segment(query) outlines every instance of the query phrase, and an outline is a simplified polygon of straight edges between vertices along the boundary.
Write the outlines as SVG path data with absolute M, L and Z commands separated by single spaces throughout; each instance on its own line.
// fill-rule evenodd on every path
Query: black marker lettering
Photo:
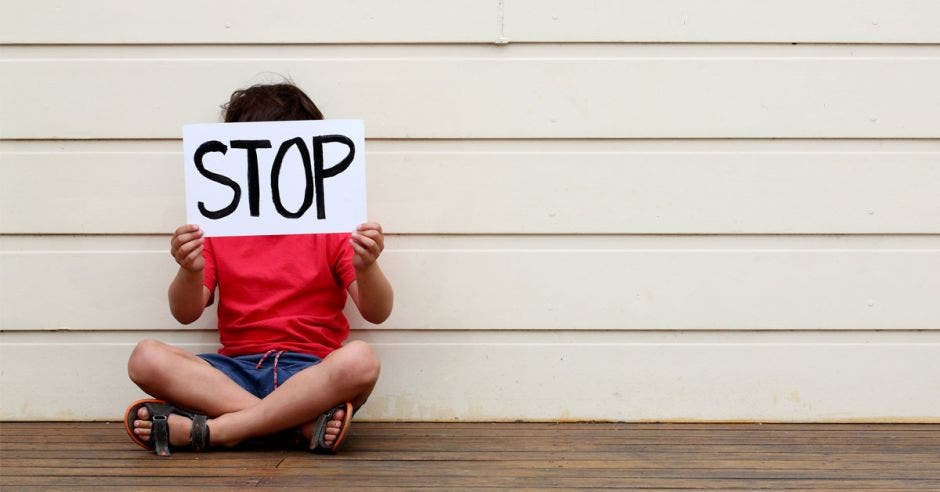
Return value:
M 308 150 L 302 138 L 298 137 L 283 142 L 280 146 L 271 169 L 271 186 L 273 202 L 279 214 L 287 218 L 297 218 L 301 217 L 311 205 L 313 198 L 312 182 L 313 180 L 310 155 Z M 288 210 L 282 205 L 279 188 L 279 180 L 282 161 L 287 152 L 292 146 L 296 146 L 301 156 L 303 163 L 306 181 L 303 201 L 299 209 L 293 213 Z
M 258 162 L 257 149 L 266 149 L 272 147 L 270 140 L 232 140 L 229 147 L 247 150 L 248 164 L 248 194 L 250 215 L 256 217 L 260 215 L 259 208 L 259 185 Z
M 313 137 L 315 188 L 315 192 L 317 203 L 317 219 L 324 219 L 326 218 L 323 185 L 324 179 L 337 175 L 349 167 L 352 162 L 355 155 L 355 149 L 354 144 L 348 137 L 341 135 L 325 135 Z M 338 164 L 326 169 L 323 168 L 323 143 L 341 143 L 346 145 L 349 149 L 347 156 L 342 159 Z
M 210 211 L 206 209 L 204 202 L 198 201 L 198 208 L 200 212 L 204 217 L 215 220 L 223 218 L 234 212 L 237 207 L 240 200 L 241 189 L 237 183 L 228 177 L 208 170 L 204 166 L 202 162 L 203 157 L 206 153 L 213 152 L 219 152 L 224 155 L 227 151 L 227 147 L 219 141 L 214 140 L 205 142 L 198 147 L 194 155 L 194 160 L 197 170 L 205 177 L 210 180 L 232 188 L 234 193 L 231 203 L 225 207 L 216 211 Z

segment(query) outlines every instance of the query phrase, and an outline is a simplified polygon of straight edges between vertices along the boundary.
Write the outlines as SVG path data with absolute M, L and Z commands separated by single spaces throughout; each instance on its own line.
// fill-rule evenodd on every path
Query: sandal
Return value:
M 353 406 L 350 401 L 336 406 L 324 413 L 317 419 L 309 446 L 309 451 L 318 452 L 335 453 L 343 442 L 350 426 L 351 420 L 354 413 Z M 326 435 L 327 424 L 338 410 L 344 410 L 345 413 L 341 430 L 334 441 L 332 446 L 327 446 L 324 439 Z
M 164 401 L 155 399 L 143 399 L 133 403 L 125 410 L 124 421 L 125 429 L 132 440 L 145 449 L 154 450 L 157 455 L 164 456 L 170 456 L 168 417 L 172 414 L 177 414 L 191 419 L 192 423 L 190 434 L 190 449 L 200 451 L 208 448 L 209 442 L 209 429 L 206 423 L 207 417 L 190 411 L 178 408 Z M 133 421 L 139 419 L 138 412 L 141 407 L 147 407 L 152 423 L 151 436 L 150 440 L 144 440 L 134 433 Z

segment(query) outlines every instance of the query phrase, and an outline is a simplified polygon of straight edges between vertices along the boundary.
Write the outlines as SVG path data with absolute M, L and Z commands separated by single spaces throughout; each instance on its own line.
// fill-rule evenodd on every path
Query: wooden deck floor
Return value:
M 0 425 L 0 485 L 5 490 L 33 487 L 40 489 L 114 486 L 140 489 L 162 486 L 200 488 L 211 486 L 234 488 L 298 486 L 308 487 L 459 488 L 573 488 L 756 489 L 761 488 L 836 489 L 940 489 L 940 425 L 581 424 L 355 423 L 342 453 L 335 456 L 314 455 L 299 451 L 253 449 L 202 453 L 177 452 L 169 459 L 160 459 L 131 443 L 118 423 L 4 423 Z

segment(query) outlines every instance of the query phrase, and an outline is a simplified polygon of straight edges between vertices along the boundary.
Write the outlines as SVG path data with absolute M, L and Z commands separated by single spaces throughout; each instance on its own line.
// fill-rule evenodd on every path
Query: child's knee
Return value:
M 166 357 L 166 346 L 161 342 L 151 339 L 146 339 L 139 342 L 131 353 L 127 366 L 129 378 L 139 385 L 151 385 L 155 383 L 155 379 L 159 376 L 163 363 Z
M 378 379 L 380 371 L 380 365 L 379 360 L 373 349 L 367 343 L 360 341 L 352 341 L 344 346 L 342 364 L 345 380 L 353 382 L 358 385 L 371 388 Z

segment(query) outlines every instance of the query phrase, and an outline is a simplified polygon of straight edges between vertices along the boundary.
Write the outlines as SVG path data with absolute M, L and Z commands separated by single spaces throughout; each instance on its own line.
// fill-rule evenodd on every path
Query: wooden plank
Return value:
M 601 57 L 585 52 L 578 58 L 513 58 L 509 50 L 501 57 L 431 58 L 179 59 L 9 59 L 0 65 L 7 76 L 0 79 L 0 102 L 11 125 L 4 126 L 3 135 L 7 139 L 92 138 L 179 138 L 183 123 L 217 120 L 218 106 L 233 89 L 246 85 L 248 76 L 262 71 L 288 74 L 312 95 L 329 116 L 363 118 L 370 138 L 935 138 L 940 136 L 934 117 L 940 108 L 940 72 L 937 57 L 862 58 L 840 57 Z M 108 116 L 89 120 L 89 113 Z
M 615 469 L 642 468 L 651 470 L 672 468 L 678 466 L 687 469 L 698 469 L 709 470 L 734 468 L 740 470 L 783 470 L 824 471 L 835 470 L 846 474 L 890 469 L 895 473 L 912 478 L 940 478 L 940 465 L 927 461 L 909 461 L 899 462 L 895 456 L 886 457 L 885 461 L 863 461 L 853 457 L 853 461 L 846 464 L 823 459 L 775 459 L 769 462 L 763 455 L 755 456 L 739 453 L 737 458 L 726 458 L 724 453 L 716 456 L 696 457 L 689 455 L 683 459 L 666 461 L 660 456 L 645 456 L 626 458 L 617 458 L 601 460 L 553 459 L 487 460 L 478 456 L 474 459 L 453 458 L 439 453 L 440 459 L 408 460 L 398 460 L 386 455 L 382 461 L 409 462 L 435 461 L 453 466 L 479 462 L 483 462 L 495 469 L 535 467 L 535 468 L 552 467 L 572 470 L 593 469 Z M 130 468 L 148 467 L 171 469 L 206 468 L 206 460 L 187 459 L 155 460 L 148 456 L 139 459 L 105 460 L 98 458 L 4 458 L 4 466 L 24 469 L 55 468 L 109 468 L 116 472 Z M 360 463 L 379 460 L 366 460 L 359 456 L 354 458 L 325 461 L 315 461 L 308 457 L 296 457 L 289 455 L 285 458 L 279 453 L 269 453 L 270 457 L 263 459 L 252 458 L 232 459 L 211 459 L 211 469 L 243 468 L 249 463 L 256 467 L 337 469 L 350 466 L 351 460 Z
M 677 424 L 666 423 L 646 424 L 622 423 L 540 423 L 536 422 L 516 423 L 490 423 L 501 438 L 525 437 L 541 434 L 553 435 L 561 440 L 605 438 L 615 436 L 626 440 L 650 438 L 667 431 L 677 439 L 691 439 L 713 436 L 723 440 L 733 436 L 743 436 L 754 442 L 766 441 L 779 442 L 790 439 L 843 441 L 850 440 L 889 440 L 893 442 L 915 441 L 940 443 L 940 427 L 930 424 L 843 424 L 850 429 L 838 429 L 835 425 L 803 424 Z M 31 439 L 37 442 L 66 442 L 91 436 L 104 436 L 117 441 L 127 439 L 120 423 L 103 422 L 98 424 L 85 422 L 7 422 L 0 426 L 0 444 L 7 442 L 32 442 L 20 439 Z M 451 437 L 479 437 L 480 423 L 453 423 L 444 428 L 438 423 L 396 422 L 392 423 L 370 422 L 356 428 L 356 435 L 377 438 L 397 436 L 403 432 L 414 433 L 426 438 Z
M 838 436 L 846 433 L 873 438 L 909 434 L 926 435 L 940 431 L 935 423 L 768 423 L 666 422 L 646 423 L 624 422 L 490 422 L 486 424 L 499 428 L 501 436 L 507 432 L 534 433 L 549 431 L 556 433 L 591 435 L 601 435 L 613 432 L 685 432 L 691 434 L 714 433 L 740 433 L 750 435 L 756 432 L 764 433 L 806 434 Z M 103 432 L 122 432 L 121 422 L 63 421 L 0 421 L 0 433 L 60 433 L 78 435 L 99 435 Z M 442 423 L 411 421 L 389 422 L 374 421 L 357 423 L 356 434 L 378 435 L 399 433 L 403 431 L 424 433 L 442 431 Z M 447 422 L 446 429 L 447 434 L 479 433 L 480 422 Z
M 242 0 L 224 1 L 219 0 L 195 3 L 173 0 L 131 8 L 128 4 L 113 0 L 100 0 L 78 3 L 39 0 L 27 2 L 5 2 L 0 12 L 0 44 L 105 44 L 310 43 L 412 43 L 493 42 L 497 35 L 497 2 L 493 0 L 451 0 L 445 3 L 432 0 L 399 0 L 392 2 L 377 0 L 354 0 L 339 4 L 325 0 L 290 0 L 271 5 Z
M 84 450 L 81 459 L 66 450 L 53 451 L 64 444 L 36 442 L 30 446 L 3 444 L 0 486 L 57 486 L 65 483 L 87 485 L 94 479 L 99 486 L 279 486 L 311 483 L 351 487 L 388 486 L 415 487 L 508 487 L 519 484 L 531 487 L 619 487 L 631 486 L 705 488 L 803 487 L 820 489 L 931 488 L 940 483 L 940 464 L 930 458 L 938 452 L 934 437 L 911 432 L 911 426 L 863 425 L 768 425 L 769 432 L 755 434 L 753 426 L 711 424 L 707 426 L 635 424 L 429 424 L 358 423 L 352 430 L 347 446 L 339 456 L 316 456 L 300 451 L 212 451 L 205 453 L 176 452 L 170 460 L 157 458 L 124 439 L 124 448 L 137 450 L 132 453 L 112 454 L 110 438 L 124 438 L 118 424 L 65 424 L 66 430 L 86 432 L 65 446 Z M 0 424 L 0 435 L 12 430 L 33 430 L 36 437 L 56 437 L 64 424 Z M 771 433 L 806 439 L 806 443 L 768 440 L 762 447 L 753 444 L 729 445 L 725 439 L 747 442 Z M 895 432 L 914 438 L 903 443 L 876 435 Z M 700 434 L 698 444 L 680 444 L 682 434 Z M 642 443 L 620 443 L 638 432 L 650 438 Z M 940 425 L 922 425 L 917 428 L 936 434 Z M 566 435 L 590 433 L 595 438 L 571 439 Z M 43 458 L 23 457 L 38 452 L 47 453 Z
M 217 476 L 221 474 L 239 475 L 241 470 L 245 470 L 247 463 L 256 468 L 274 468 L 285 459 L 277 453 L 268 453 L 269 457 L 261 458 L 220 460 L 212 457 L 211 466 L 207 466 L 206 460 L 185 459 L 155 460 L 149 454 L 145 459 L 127 460 L 110 460 L 65 458 L 38 460 L 34 459 L 5 459 L 2 474 L 8 476 L 28 475 L 28 471 L 34 470 L 46 476 L 67 475 L 79 476 L 98 473 L 102 475 L 119 475 L 131 473 L 160 476 L 185 474 L 193 476 Z
M 770 480 L 809 480 L 823 478 L 830 480 L 853 480 L 858 481 L 881 480 L 928 481 L 940 484 L 940 473 L 911 470 L 896 470 L 887 468 L 856 470 L 837 468 L 825 470 L 738 468 L 704 468 L 678 469 L 674 467 L 665 468 L 605 467 L 568 467 L 565 463 L 549 462 L 505 462 L 491 463 L 475 461 L 419 462 L 358 462 L 353 468 L 348 465 L 330 466 L 331 462 L 318 461 L 307 468 L 244 467 L 222 468 L 214 466 L 202 467 L 152 467 L 144 465 L 136 467 L 44 467 L 39 474 L 34 467 L 4 466 L 0 471 L 0 476 L 15 477 L 39 475 L 45 478 L 60 477 L 98 477 L 102 479 L 139 476 L 158 477 L 263 477 L 275 480 L 290 480 L 294 478 L 344 478 L 351 475 L 366 476 L 376 479 L 394 481 L 419 476 L 472 478 L 483 475 L 491 477 L 509 477 L 530 480 L 570 479 L 579 478 L 594 480 L 618 480 L 653 478 L 682 478 L 706 480 L 717 479 Z
M 896 490 L 900 487 L 930 490 L 940 486 L 940 481 L 850 480 L 767 480 L 719 479 L 714 480 L 657 478 L 637 479 L 627 481 L 620 479 L 597 479 L 586 483 L 583 478 L 549 479 L 543 480 L 527 479 L 523 480 L 503 477 L 410 477 L 391 480 L 387 478 L 367 477 L 351 472 L 348 476 L 323 478 L 312 476 L 286 477 L 273 477 L 260 479 L 238 478 L 221 479 L 214 477 L 119 477 L 108 480 L 109 486 L 135 487 L 212 485 L 216 486 L 241 487 L 257 486 L 264 487 L 306 487 L 314 483 L 319 487 L 363 487 L 370 483 L 379 483 L 383 489 L 390 486 L 411 489 L 418 487 L 451 488 L 457 487 L 542 488 L 614 487 L 661 488 L 701 488 L 703 483 L 709 488 L 725 489 L 734 488 L 758 489 L 763 488 L 834 489 L 856 490 L 871 488 Z M 47 485 L 56 486 L 77 486 L 100 485 L 102 479 L 95 477 L 12 477 L 4 479 L 4 484 L 10 486 Z
M 521 432 L 536 432 L 547 431 L 573 433 L 594 433 L 603 434 L 615 431 L 625 432 L 652 431 L 660 432 L 719 433 L 740 433 L 749 435 L 755 432 L 768 433 L 780 432 L 784 433 L 840 435 L 842 432 L 874 437 L 880 433 L 900 434 L 909 433 L 923 434 L 940 431 L 936 424 L 921 423 L 759 423 L 738 422 L 734 423 L 720 423 L 698 422 L 694 423 L 672 422 L 641 423 L 629 422 L 492 422 L 488 424 L 501 428 L 501 433 L 511 429 Z M 406 422 L 370 422 L 358 429 L 357 433 L 368 432 L 376 433 L 418 430 L 424 432 L 442 430 L 442 424 L 434 422 L 404 421 Z M 93 429 L 113 425 L 107 422 L 94 423 L 88 422 L 5 422 L 5 427 L 29 429 L 32 425 L 43 429 L 47 426 L 75 426 L 81 428 L 89 427 Z M 474 432 L 480 428 L 481 423 L 463 422 L 448 422 L 445 429 L 449 433 Z
M 257 477 L 267 475 L 275 466 L 263 468 L 254 466 L 250 467 L 241 466 L 237 467 L 219 467 L 214 462 L 212 466 L 194 467 L 189 466 L 179 467 L 155 466 L 151 467 L 146 464 L 128 467 L 44 467 L 40 471 L 33 467 L 4 466 L 0 471 L 0 476 L 15 477 L 39 475 L 44 478 L 61 477 L 98 477 L 104 479 L 111 477 L 119 478 L 144 476 L 156 478 L 163 477 L 177 477 L 184 476 L 188 478 L 205 477 Z
M 679 334 L 674 341 L 632 341 L 628 332 L 621 335 L 625 342 L 599 343 L 572 335 L 566 342 L 485 342 L 484 336 L 471 343 L 447 339 L 435 332 L 427 332 L 422 339 L 372 343 L 383 364 L 383 375 L 368 403 L 357 416 L 361 420 L 500 421 L 524 420 L 703 421 L 885 421 L 936 422 L 940 396 L 932 390 L 940 343 L 922 340 L 911 334 L 909 343 L 881 342 L 876 334 L 859 343 L 810 342 L 796 334 L 787 342 L 746 341 L 727 333 L 717 333 L 690 343 Z M 39 343 L 0 343 L 0 370 L 5 376 L 0 382 L 0 420 L 56 420 L 119 419 L 126 404 L 142 395 L 127 378 L 123 369 L 134 343 L 97 342 L 59 343 L 48 337 Z M 775 441 L 803 442 L 811 449 L 824 439 L 846 443 L 839 449 L 862 453 L 872 445 L 855 441 L 865 430 L 843 430 L 839 436 L 800 437 L 744 427 L 751 440 L 739 442 L 728 436 L 722 438 L 728 447 L 774 451 Z M 937 433 L 907 429 L 905 434 L 875 433 L 885 446 L 917 439 L 930 444 L 919 452 L 940 451 Z M 36 373 L 29 362 L 41 359 L 68 359 L 75 371 Z M 401 424 L 403 428 L 429 435 L 430 443 L 401 444 L 396 450 L 427 451 L 442 438 L 419 424 Z M 680 447 L 663 450 L 688 450 L 709 442 L 695 432 L 683 435 Z M 178 342 L 171 334 L 163 340 L 193 351 L 211 351 L 212 346 Z M 636 449 L 648 434 L 615 441 L 622 449 Z M 374 438 L 394 441 L 395 425 L 370 433 Z M 78 449 L 67 435 L 56 439 L 55 449 Z M 113 441 L 99 443 L 117 451 L 123 446 L 119 431 Z M 33 442 L 8 442 L 17 449 L 36 449 Z M 557 443 L 547 442 L 542 449 L 550 452 Z M 88 381 L 95 381 L 95 392 L 88 391 Z M 617 428 L 601 427 L 599 432 L 615 432 Z M 830 377 L 818 378 L 822 367 Z M 501 446 L 491 443 L 489 450 L 499 451 Z M 895 369 L 891 372 L 882 371 L 886 363 Z M 611 373 L 628 375 L 611 379 Z M 908 375 L 899 381 L 897 372 Z
M 397 307 L 385 325 L 390 329 L 529 330 L 653 330 L 934 329 L 940 325 L 940 310 L 932 294 L 940 289 L 940 250 L 768 249 L 675 250 L 665 249 L 520 249 L 386 250 L 381 261 L 396 288 Z M 166 308 L 165 290 L 176 268 L 166 251 L 131 251 L 4 251 L 0 258 L 6 281 L 17 287 L 0 290 L 0 326 L 6 330 L 86 329 L 99 330 L 180 329 Z M 193 328 L 213 328 L 216 324 L 212 308 Z M 354 328 L 368 327 L 349 304 L 347 311 Z M 37 271 L 57 271 L 57 281 L 51 283 Z
M 94 486 L 100 488 L 105 481 L 109 487 L 118 487 L 151 488 L 160 486 L 165 487 L 205 487 L 210 486 L 217 487 L 242 488 L 259 486 L 261 479 L 257 477 L 226 477 L 222 476 L 204 477 L 192 477 L 184 475 L 160 477 L 148 476 L 125 476 L 104 478 L 95 476 L 63 476 L 59 477 L 48 476 L 25 475 L 27 476 L 8 476 L 0 479 L 0 486 L 8 487 L 37 486 L 44 488 L 51 486 L 66 486 L 70 487 Z
M 917 439 L 924 443 L 937 438 L 936 433 L 940 433 L 940 423 L 773 423 L 667 422 L 647 423 L 623 422 L 484 422 L 376 421 L 364 422 L 356 418 L 354 436 L 398 438 L 403 434 L 427 437 L 486 437 L 486 433 L 481 434 L 481 428 L 496 433 L 499 438 L 529 437 L 540 438 L 555 436 L 565 440 L 576 437 L 633 436 L 658 436 L 668 432 L 672 436 L 712 436 L 723 437 L 736 436 L 741 438 L 774 440 L 778 436 L 802 437 L 808 439 L 824 438 L 838 440 L 852 439 L 878 441 L 883 444 L 891 441 L 889 435 Z M 8 435 L 18 434 L 49 437 L 69 435 L 79 439 L 93 439 L 97 443 L 102 438 L 126 439 L 122 422 L 117 421 L 0 421 L 0 434 Z M 213 456 L 241 455 L 243 451 L 214 453 Z
M 599 444 L 648 444 L 668 431 L 670 444 L 713 445 L 792 444 L 803 446 L 831 443 L 848 444 L 857 443 L 863 446 L 881 445 L 888 441 L 893 446 L 925 445 L 936 446 L 940 443 L 940 429 L 921 424 L 922 430 L 915 432 L 907 431 L 893 432 L 885 430 L 862 430 L 853 432 L 804 429 L 765 431 L 719 428 L 713 425 L 701 430 L 674 430 L 665 425 L 659 430 L 651 424 L 648 429 L 618 429 L 576 430 L 569 427 L 576 424 L 556 425 L 553 429 L 536 423 L 531 428 L 508 424 L 494 424 L 492 432 L 497 440 L 514 439 L 548 439 L 538 435 L 553 435 L 557 441 L 579 440 Z M 122 430 L 111 428 L 106 438 L 102 433 L 109 430 L 95 427 L 76 432 L 72 429 L 33 427 L 25 428 L 4 428 L 0 437 L 0 450 L 7 451 L 6 445 L 15 445 L 49 452 L 58 445 L 93 439 L 100 443 L 126 443 L 127 439 Z M 386 443 L 399 438 L 402 432 L 409 432 L 426 439 L 471 443 L 480 433 L 479 425 L 452 430 L 438 428 L 429 431 L 407 426 L 390 430 L 376 429 L 374 424 L 356 422 L 355 438 L 371 444 L 378 442 Z M 499 459 L 516 461 L 524 459 L 547 459 L 542 457 L 513 454 L 510 447 L 501 452 Z M 594 456 L 583 456 L 586 452 L 567 454 L 565 460 L 594 460 Z M 396 459 L 415 460 L 418 452 L 406 450 L 410 454 Z M 470 456 L 448 454 L 448 459 L 474 459 Z M 22 458 L 42 459 L 45 454 L 33 455 L 17 455 Z M 390 459 L 385 452 L 378 452 L 380 456 L 369 459 Z M 62 452 L 59 457 L 76 458 L 69 453 Z M 131 452 L 128 457 L 145 458 Z M 912 447 L 904 452 L 914 452 Z M 224 461 L 230 457 L 219 457 Z
M 936 455 L 940 450 L 937 446 L 888 446 L 881 448 L 851 444 L 833 444 L 781 447 L 776 444 L 728 444 L 709 446 L 698 444 L 663 444 L 651 445 L 647 443 L 611 445 L 592 447 L 587 444 L 578 444 L 569 449 L 561 449 L 559 443 L 533 445 L 507 452 L 504 444 L 482 440 L 462 444 L 474 446 L 474 453 L 493 453 L 496 461 L 515 458 L 523 461 L 522 453 L 528 455 L 532 460 L 559 459 L 604 459 L 599 453 L 620 453 L 634 455 L 655 456 L 665 460 L 681 457 L 685 458 L 706 452 L 746 454 L 750 455 L 772 453 L 786 454 L 791 459 L 797 459 L 805 453 L 810 452 L 851 457 L 863 457 L 867 459 L 877 452 L 893 456 L 895 460 Z M 349 445 L 347 453 L 364 454 L 377 459 L 396 460 L 390 450 L 402 454 L 401 461 L 417 461 L 428 460 L 443 461 L 464 459 L 465 454 L 452 452 L 439 445 L 424 442 L 408 446 L 401 450 L 394 448 L 401 438 L 380 441 L 374 440 Z M 69 457 L 88 450 L 88 444 L 83 442 L 42 444 L 44 443 L 4 444 L 5 455 L 43 453 L 47 457 Z M 148 452 L 127 441 L 123 443 L 104 443 L 96 447 L 93 457 L 124 459 L 128 453 L 135 453 L 129 459 L 154 458 Z
M 836 466 L 845 468 L 880 467 L 894 468 L 897 463 L 906 463 L 901 467 L 921 465 L 923 470 L 934 470 L 935 453 L 898 452 L 894 451 L 889 453 L 876 449 L 865 452 L 845 452 L 845 448 L 833 449 L 827 448 L 821 452 L 812 452 L 802 449 L 786 452 L 774 451 L 769 448 L 717 446 L 704 451 L 701 446 L 671 446 L 665 451 L 659 446 L 654 448 L 648 447 L 616 454 L 606 451 L 508 451 L 502 450 L 483 453 L 472 451 L 437 451 L 357 450 L 355 454 L 345 453 L 333 459 L 345 463 L 367 461 L 474 461 L 495 462 L 502 461 L 535 462 L 557 460 L 625 463 L 634 460 L 692 467 L 729 460 L 742 464 L 753 463 L 757 466 L 806 468 Z M 88 450 L 82 455 L 101 463 L 114 463 L 108 466 L 131 466 L 135 463 L 154 463 L 154 456 L 138 448 L 132 449 L 126 447 L 121 450 Z M 10 460 L 20 460 L 24 463 L 37 460 L 47 460 L 51 464 L 63 459 L 65 464 L 75 456 L 76 450 L 38 449 L 11 449 L 0 451 L 0 458 L 6 463 Z M 253 452 L 249 451 L 227 452 L 213 450 L 212 459 L 224 464 L 231 462 L 243 462 L 276 455 L 282 466 L 292 463 L 292 459 L 309 460 L 309 457 L 281 458 L 284 454 L 269 450 Z M 186 463 L 205 464 L 205 457 L 178 453 L 168 465 L 190 466 Z
M 435 152 L 368 152 L 370 216 L 381 220 L 387 232 L 429 234 L 523 234 L 620 233 L 645 234 L 936 233 L 940 231 L 940 152 L 596 152 L 508 152 L 499 150 L 474 152 L 448 151 L 460 147 L 454 142 Z M 0 232 L 22 234 L 166 233 L 184 222 L 181 152 L 67 152 L 57 151 L 0 153 L 0 206 L 4 210 Z
M 715 445 L 729 445 L 774 444 L 798 446 L 809 446 L 829 443 L 861 446 L 887 446 L 880 439 L 889 439 L 882 435 L 850 435 L 842 434 L 834 436 L 816 433 L 776 434 L 770 435 L 752 434 L 744 435 L 740 433 L 724 434 L 715 432 L 691 434 L 670 430 L 670 443 L 708 446 Z M 415 433 L 437 446 L 443 438 L 457 444 L 471 444 L 482 443 L 489 439 L 496 441 L 517 438 L 525 438 L 529 444 L 552 445 L 560 441 L 580 441 L 589 440 L 591 445 L 619 445 L 654 444 L 659 441 L 662 431 L 607 433 L 599 435 L 572 435 L 561 432 L 555 433 L 499 433 L 498 438 L 479 434 L 479 428 L 470 433 L 432 432 Z M 0 437 L 3 444 L 69 444 L 88 436 L 62 435 L 55 433 L 34 433 L 25 435 L 7 435 Z M 919 446 L 940 447 L 940 434 L 890 436 L 890 446 Z M 99 432 L 95 441 L 102 443 L 127 443 L 129 438 L 123 433 L 113 433 L 103 434 Z M 387 442 L 399 438 L 399 433 L 373 434 L 363 434 L 371 442 Z M 404 450 L 408 449 L 410 445 L 405 445 Z
M 796 479 L 777 478 L 763 479 L 750 479 L 729 474 L 723 477 L 686 476 L 682 477 L 651 477 L 639 476 L 610 478 L 589 476 L 567 477 L 555 477 L 503 475 L 494 475 L 471 472 L 467 474 L 439 475 L 421 475 L 406 477 L 391 474 L 373 475 L 370 481 L 352 472 L 334 477 L 324 477 L 326 481 L 336 480 L 346 484 L 368 482 L 377 480 L 381 483 L 406 486 L 454 487 L 539 488 L 573 487 L 594 488 L 699 488 L 703 487 L 724 489 L 737 488 L 756 489 L 761 488 L 800 488 L 811 489 L 838 488 L 857 490 L 861 487 L 906 487 L 926 489 L 940 485 L 940 480 L 890 480 Z M 280 474 L 262 479 L 260 486 L 299 486 L 320 478 L 313 476 L 292 476 Z
M 876 0 L 840 0 L 821 2 L 810 0 L 721 0 L 705 2 L 694 0 L 663 0 L 652 2 L 637 0 L 505 0 L 504 34 L 509 42 L 738 42 L 897 43 L 940 43 L 940 29 L 933 20 L 940 17 L 940 5 L 930 0 L 906 0 L 887 2 Z

